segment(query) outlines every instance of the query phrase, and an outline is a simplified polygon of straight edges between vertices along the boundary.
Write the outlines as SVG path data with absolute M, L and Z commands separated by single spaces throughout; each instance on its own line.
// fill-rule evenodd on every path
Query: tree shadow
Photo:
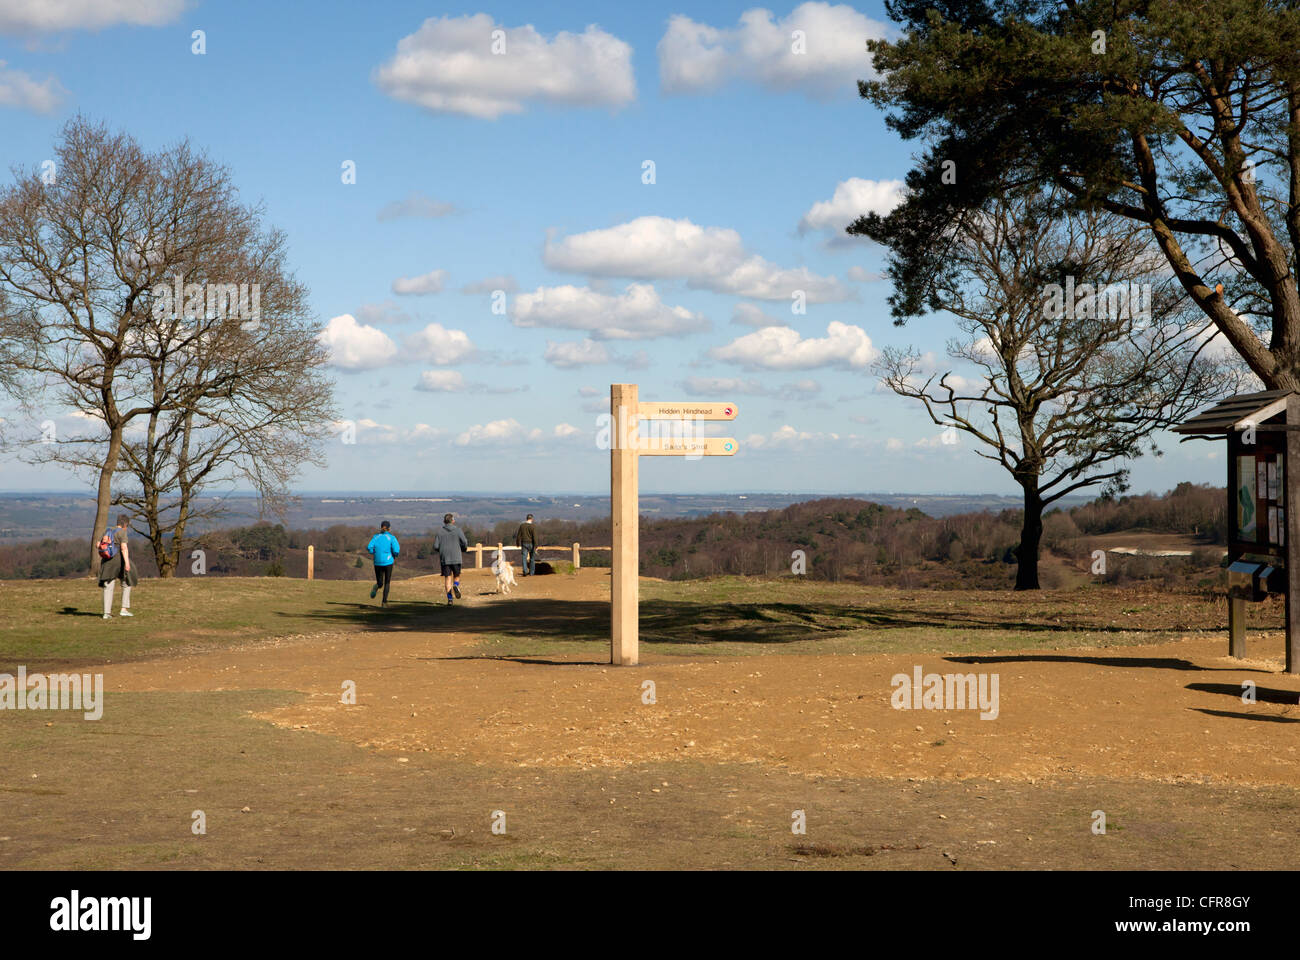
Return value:
M 640 603 L 640 640 L 647 644 L 693 644 L 703 646 L 722 642 L 778 645 L 813 640 L 829 640 L 857 631 L 915 628 L 954 629 L 1049 636 L 1077 632 L 1167 635 L 1173 627 L 1149 628 L 1096 623 L 1083 616 L 1066 622 L 1020 622 L 947 608 L 935 610 L 897 605 L 856 606 L 782 602 L 760 603 L 701 602 L 660 599 Z M 611 607 L 607 601 L 512 597 L 497 603 L 446 606 L 440 601 L 390 601 L 390 607 L 382 610 L 363 603 L 332 602 L 328 611 L 305 616 L 323 622 L 348 623 L 379 631 L 458 631 L 466 629 L 523 638 L 608 643 Z M 1122 658 L 1095 658 L 1092 662 L 1116 666 L 1141 666 L 1141 661 Z M 1204 669 L 1181 660 L 1181 669 Z M 1172 661 L 1146 664 L 1171 667 Z
M 1294 706 L 1300 705 L 1300 692 L 1259 687 L 1255 688 L 1255 698 L 1257 702 L 1269 703 Z M 1186 689 L 1196 691 L 1229 696 L 1240 699 L 1243 691 L 1240 684 L 1202 683 L 1193 683 L 1187 685 Z
M 577 660 L 561 660 L 543 659 L 515 656 L 486 654 L 484 655 L 464 655 L 441 657 L 417 657 L 416 660 L 429 661 L 457 660 L 462 661 L 506 661 L 529 665 L 562 666 L 610 666 L 609 661 Z
M 1267 722 L 1284 723 L 1300 723 L 1300 718 L 1266 714 L 1257 714 L 1201 708 L 1191 708 L 1201 713 L 1212 716 L 1233 719 L 1238 719 Z
M 1211 667 L 1202 666 L 1181 658 L 1163 657 L 1136 657 L 1047 654 L 993 655 L 977 655 L 948 656 L 943 659 L 950 662 L 972 664 L 1047 662 L 1078 663 L 1121 668 L 1145 668 L 1208 672 L 1268 672 L 1257 668 Z

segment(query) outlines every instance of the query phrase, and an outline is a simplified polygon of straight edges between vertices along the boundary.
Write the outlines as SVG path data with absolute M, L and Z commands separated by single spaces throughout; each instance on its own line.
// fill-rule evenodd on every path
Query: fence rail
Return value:
M 570 545 L 545 545 L 536 547 L 537 554 L 544 550 L 555 551 L 571 551 L 572 563 L 575 569 L 581 569 L 581 550 L 596 551 L 611 551 L 611 546 L 583 546 L 578 542 L 574 542 Z M 475 554 L 475 568 L 483 568 L 483 552 L 498 550 L 503 552 L 521 550 L 521 547 L 499 543 L 494 546 L 477 542 L 466 551 Z M 314 580 L 314 545 L 308 545 L 307 580 Z
M 579 542 L 575 542 L 570 545 L 556 545 L 552 546 L 540 545 L 536 548 L 537 554 L 544 550 L 555 551 L 570 551 L 573 565 L 576 570 L 581 568 L 581 550 L 596 551 L 611 551 L 611 546 L 582 546 Z M 519 551 L 521 547 L 499 543 L 494 546 L 477 542 L 467 551 L 475 554 L 475 568 L 483 568 L 483 551 Z

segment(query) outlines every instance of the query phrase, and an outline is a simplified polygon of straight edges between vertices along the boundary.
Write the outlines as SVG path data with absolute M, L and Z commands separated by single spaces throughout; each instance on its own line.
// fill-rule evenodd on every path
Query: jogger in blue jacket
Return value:
M 382 606 L 387 606 L 392 572 L 396 557 L 400 552 L 400 545 L 397 539 L 390 531 L 390 522 L 386 520 L 381 523 L 381 531 L 371 538 L 367 546 L 373 560 L 376 582 L 370 593 L 372 600 L 381 588 L 383 592 Z

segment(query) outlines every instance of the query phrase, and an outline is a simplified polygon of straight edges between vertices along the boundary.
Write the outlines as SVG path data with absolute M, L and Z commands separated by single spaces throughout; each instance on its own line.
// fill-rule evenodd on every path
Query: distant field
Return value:
M 682 656 L 788 653 L 966 652 L 995 649 L 1127 645 L 1225 630 L 1225 605 L 1194 594 L 1097 585 L 1065 591 L 914 590 L 780 579 L 725 577 L 681 582 L 642 582 L 641 637 L 648 650 Z M 135 619 L 102 621 L 99 590 L 90 580 L 0 581 L 0 665 L 47 660 L 121 660 L 159 651 L 229 645 L 251 640 L 367 629 L 472 631 L 480 635 L 479 653 L 507 656 L 581 652 L 599 660 L 608 654 L 608 594 L 560 601 L 551 588 L 572 579 L 562 575 L 535 579 L 507 603 L 488 603 L 478 594 L 491 582 L 484 571 L 466 572 L 467 603 L 448 612 L 436 580 L 399 581 L 389 610 L 381 611 L 368 598 L 368 583 L 280 578 L 195 578 L 143 581 L 134 593 Z M 1252 627 L 1280 628 L 1281 603 L 1248 604 Z
M 376 524 L 384 517 L 393 521 L 396 529 L 412 532 L 438 528 L 443 512 L 452 511 L 464 522 L 489 527 L 500 521 L 518 520 L 531 511 L 541 520 L 593 521 L 609 518 L 609 497 L 588 494 L 492 496 L 460 492 L 391 494 L 303 494 L 292 503 L 284 523 L 292 529 L 323 527 L 333 524 Z M 0 493 L 0 545 L 30 540 L 86 536 L 94 511 L 94 498 L 78 494 Z M 655 519 L 697 517 L 721 511 L 747 512 L 782 509 L 796 503 L 820 498 L 829 494 L 769 493 L 673 495 L 642 492 L 639 503 L 643 517 Z M 833 495 L 856 497 L 903 509 L 915 507 L 937 517 L 973 511 L 1015 509 L 1020 503 L 1018 497 L 988 494 L 941 495 L 921 494 L 846 493 Z M 215 527 L 235 526 L 254 522 L 259 518 L 256 497 L 235 495 L 224 499 L 231 513 Z M 1090 501 L 1086 496 L 1068 496 L 1060 504 L 1063 508 Z M 199 525 L 190 530 L 193 535 L 215 525 Z M 211 506 L 211 501 L 202 499 L 199 506 Z

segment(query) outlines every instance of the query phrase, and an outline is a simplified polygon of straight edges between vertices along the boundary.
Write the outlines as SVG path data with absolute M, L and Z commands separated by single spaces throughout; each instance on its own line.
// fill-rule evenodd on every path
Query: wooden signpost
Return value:
M 639 623 L 639 505 L 639 456 L 734 456 L 738 445 L 734 438 L 694 437 L 685 425 L 700 420 L 731 421 L 738 415 L 735 403 L 639 402 L 637 384 L 611 384 L 611 510 L 612 532 L 611 571 L 611 664 L 632 666 L 638 663 Z M 639 420 L 678 421 L 676 435 L 640 437 Z

